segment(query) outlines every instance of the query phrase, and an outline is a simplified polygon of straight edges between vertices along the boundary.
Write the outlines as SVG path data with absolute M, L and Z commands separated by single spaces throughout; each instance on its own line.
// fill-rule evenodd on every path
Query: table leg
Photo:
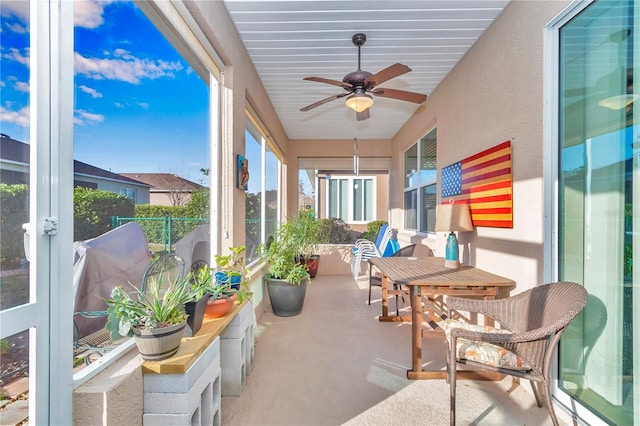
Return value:
M 421 332 L 422 315 L 421 290 L 419 286 L 413 285 L 409 285 L 412 322 L 412 369 L 406 373 L 409 379 L 413 379 L 417 378 L 415 375 L 422 372 L 422 330 Z
M 383 274 L 382 276 L 381 283 L 381 288 L 382 298 L 381 302 L 382 310 L 382 317 L 388 317 L 388 280 L 387 276 Z

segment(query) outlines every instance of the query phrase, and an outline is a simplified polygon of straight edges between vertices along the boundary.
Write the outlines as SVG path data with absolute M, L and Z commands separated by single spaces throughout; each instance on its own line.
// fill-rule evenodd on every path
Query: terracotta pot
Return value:
M 222 299 L 208 299 L 204 316 L 208 318 L 219 318 L 224 316 L 230 311 L 233 306 L 234 302 L 231 298 L 226 298 Z
M 167 327 L 152 329 L 133 329 L 135 343 L 143 359 L 148 360 L 160 360 L 168 358 L 174 355 L 178 350 L 186 325 L 186 320 L 184 322 Z
M 317 274 L 319 266 L 320 256 L 321 255 L 312 255 L 309 259 L 305 259 L 301 258 L 298 259 L 299 263 L 300 263 L 306 267 L 308 272 L 310 276 L 310 278 L 315 278 Z

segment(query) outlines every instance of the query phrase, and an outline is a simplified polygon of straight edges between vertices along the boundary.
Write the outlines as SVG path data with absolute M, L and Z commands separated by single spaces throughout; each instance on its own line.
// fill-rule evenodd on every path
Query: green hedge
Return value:
M 3 270 L 20 268 L 20 259 L 24 257 L 23 238 L 24 232 L 22 228 L 22 224 L 29 222 L 29 193 L 27 184 L 8 185 L 0 183 L 0 235 L 2 239 L 2 248 L 0 260 L 0 265 Z
M 123 195 L 120 195 L 113 192 L 80 187 L 74 188 L 74 241 L 80 241 L 96 237 L 110 230 L 111 228 L 111 217 L 116 216 L 131 217 L 134 213 L 134 204 L 132 200 Z
M 362 238 L 367 239 L 375 243 L 380 229 L 384 225 L 388 222 L 379 220 L 377 221 L 373 221 L 368 223 L 366 232 L 362 236 Z

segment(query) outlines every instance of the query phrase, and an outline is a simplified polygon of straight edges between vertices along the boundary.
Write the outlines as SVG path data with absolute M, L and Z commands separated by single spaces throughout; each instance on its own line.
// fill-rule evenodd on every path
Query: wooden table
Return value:
M 407 371 L 407 378 L 412 379 L 437 379 L 446 378 L 446 371 L 422 371 L 422 317 L 423 313 L 422 296 L 436 297 L 443 295 L 470 297 L 481 297 L 486 300 L 496 299 L 500 287 L 511 289 L 515 286 L 515 281 L 466 265 L 461 265 L 457 270 L 444 267 L 444 258 L 432 257 L 419 258 L 405 257 L 383 257 L 368 260 L 382 272 L 382 314 L 378 321 L 412 321 L 412 369 Z M 389 289 L 389 282 L 409 287 L 409 294 L 411 306 L 411 317 L 388 316 L 388 295 L 393 294 Z M 459 378 L 463 378 L 467 374 L 462 374 Z

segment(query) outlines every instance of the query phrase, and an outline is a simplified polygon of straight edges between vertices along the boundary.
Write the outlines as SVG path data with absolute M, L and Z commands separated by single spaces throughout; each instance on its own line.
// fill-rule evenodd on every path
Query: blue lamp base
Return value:
M 445 268 L 457 269 L 459 266 L 459 254 L 458 241 L 454 232 L 451 232 L 447 238 L 445 256 Z

